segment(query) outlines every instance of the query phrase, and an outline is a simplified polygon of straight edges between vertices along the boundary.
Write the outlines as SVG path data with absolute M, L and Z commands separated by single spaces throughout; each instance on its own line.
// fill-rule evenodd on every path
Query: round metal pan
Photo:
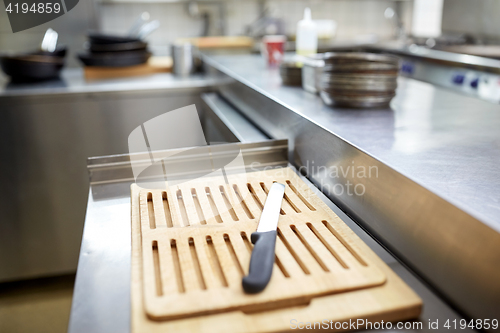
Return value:
M 354 92 L 358 91 L 375 92 L 382 92 L 386 93 L 393 92 L 396 90 L 397 86 L 396 84 L 392 86 L 369 85 L 358 86 L 344 85 L 321 85 L 320 88 L 323 91 L 328 91 L 326 92 L 338 90 L 343 91 L 350 91 Z
M 396 81 L 398 76 L 397 73 L 383 73 L 375 74 L 371 73 L 371 74 L 356 73 L 350 74 L 352 73 L 337 73 L 333 74 L 329 73 L 322 73 L 321 78 L 322 82 L 341 81 L 359 81 L 374 80 L 382 82 L 383 81 Z
M 384 72 L 398 72 L 399 68 L 397 64 L 383 63 L 378 63 L 375 62 L 371 63 L 332 63 L 328 64 L 323 67 L 323 71 L 326 72 L 342 73 L 344 72 L 351 73 L 355 72 L 356 73 L 360 72 L 367 73 L 375 72 L 376 73 L 381 71 Z
M 345 90 L 358 90 L 381 91 L 394 91 L 397 87 L 397 81 L 383 81 L 369 80 L 356 82 L 352 80 L 350 81 L 346 81 L 324 82 L 320 82 L 320 86 L 322 90 L 342 89 Z
M 333 89 L 329 90 L 323 90 L 331 96 L 342 98 L 347 98 L 351 97 L 358 98 L 362 98 L 391 96 L 395 96 L 395 91 L 380 91 L 358 90 L 352 90 L 336 89 Z
M 393 64 L 397 66 L 399 62 L 399 58 L 395 56 L 383 54 L 370 53 L 358 52 L 341 52 L 337 53 L 325 53 L 323 59 L 325 62 L 325 64 L 338 63 L 353 63 L 372 62 Z
M 319 93 L 325 104 L 353 108 L 385 108 L 389 107 L 390 102 L 395 95 L 373 96 L 369 96 L 365 97 L 357 98 L 351 96 L 347 97 L 337 96 L 333 96 L 323 91 Z
M 87 66 L 106 67 L 123 67 L 137 65 L 141 64 L 146 63 L 152 53 L 145 51 L 130 51 L 128 52 L 120 52 L 98 53 L 82 53 L 78 54 L 78 57 L 83 64 Z
M 148 44 L 144 42 L 140 41 L 135 41 L 131 42 L 115 43 L 100 44 L 90 43 L 90 51 L 94 53 L 111 52 L 137 51 L 142 50 L 146 50 Z
M 10 76 L 13 81 L 38 81 L 51 79 L 59 77 L 60 72 L 64 64 L 64 57 L 58 57 L 39 55 L 20 55 L 18 56 L 0 56 L 0 64 L 2 69 L 6 75 Z

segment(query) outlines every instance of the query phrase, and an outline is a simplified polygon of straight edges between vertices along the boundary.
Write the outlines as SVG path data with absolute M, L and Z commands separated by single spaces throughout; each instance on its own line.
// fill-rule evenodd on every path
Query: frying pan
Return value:
M 145 51 L 129 51 L 127 52 L 118 52 L 96 53 L 82 53 L 78 54 L 78 58 L 82 61 L 83 64 L 87 66 L 108 67 L 120 67 L 131 66 L 146 63 L 152 53 Z
M 141 39 L 132 37 L 124 36 L 111 35 L 95 33 L 88 33 L 88 38 L 91 44 L 116 44 L 123 43 L 140 42 L 140 40 Z
M 64 65 L 64 58 L 44 55 L 35 55 L 26 55 L 10 56 L 6 55 L 0 57 L 0 64 L 4 73 L 11 77 L 12 81 L 36 81 L 45 80 L 58 77 L 61 69 Z
M 47 56 L 60 57 L 64 58 L 66 55 L 67 51 L 67 47 L 65 46 L 59 46 L 52 52 L 39 50 L 32 53 L 30 54 L 37 55 L 42 55 Z
M 147 43 L 138 40 L 138 41 L 115 43 L 99 44 L 91 43 L 90 47 L 90 51 L 94 53 L 109 52 L 115 52 L 132 51 L 145 50 L 147 47 Z

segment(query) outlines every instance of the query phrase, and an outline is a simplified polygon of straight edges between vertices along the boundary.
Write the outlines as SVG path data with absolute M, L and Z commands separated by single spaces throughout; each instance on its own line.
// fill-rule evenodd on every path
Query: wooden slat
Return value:
M 184 227 L 180 211 L 180 209 L 178 201 L 176 194 L 176 190 L 175 188 L 171 188 L 169 187 L 166 192 L 167 192 L 168 200 L 172 219 L 173 227 Z
M 153 202 L 155 217 L 156 227 L 166 227 L 166 219 L 164 211 L 163 203 L 162 192 L 154 192 L 153 195 Z
M 217 184 L 210 187 L 211 194 L 214 200 L 221 217 L 224 223 L 231 223 L 235 222 L 228 209 L 220 192 L 219 187 L 220 185 Z
M 285 182 L 286 189 L 285 187 L 285 193 L 289 201 L 302 213 L 309 213 L 310 211 L 309 209 L 299 198 L 291 189 Z
M 331 232 L 325 227 L 323 223 L 319 222 L 320 223 L 314 223 L 313 225 L 324 238 L 327 242 L 347 265 L 349 268 L 362 266 L 360 263 L 346 247 L 340 242 L 338 238 L 331 234 Z
M 199 261 L 204 279 L 207 289 L 214 289 L 220 287 L 220 282 L 217 280 L 210 264 L 210 261 L 208 255 L 209 251 L 208 250 L 208 246 L 206 241 L 206 237 L 203 234 L 199 233 L 193 236 L 195 243 Z
M 176 241 L 178 253 L 182 271 L 183 282 L 186 293 L 195 290 L 201 289 L 192 259 L 190 247 L 187 239 L 177 239 Z
M 241 286 L 241 276 L 238 271 L 237 267 L 235 267 L 233 260 L 229 252 L 225 242 L 221 233 L 212 237 L 215 248 L 227 282 L 231 286 Z
M 195 183 L 194 187 L 196 190 L 200 204 L 204 213 L 205 218 L 208 225 L 214 225 L 218 224 L 216 217 L 212 210 L 211 206 L 206 194 L 205 190 L 205 186 L 201 186 Z
M 172 255 L 171 250 L 170 241 L 166 240 L 165 241 L 161 240 L 162 241 L 158 241 L 158 245 L 160 258 L 160 265 L 161 269 L 162 283 L 164 295 L 169 295 L 178 293 L 178 290 L 176 282 L 176 277 L 172 261 Z
M 253 215 L 256 221 L 259 221 L 262 210 L 255 201 L 253 197 L 248 188 L 246 178 L 244 182 L 243 182 L 239 179 L 237 179 L 232 183 L 237 185 L 244 200 L 247 205 L 247 206 Z

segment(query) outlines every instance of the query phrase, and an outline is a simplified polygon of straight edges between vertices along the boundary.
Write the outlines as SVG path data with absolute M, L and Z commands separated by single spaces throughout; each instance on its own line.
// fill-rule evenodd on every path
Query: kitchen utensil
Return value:
M 262 38 L 261 53 L 265 59 L 267 64 L 270 66 L 276 66 L 280 64 L 283 59 L 286 40 L 286 36 L 282 35 L 267 35 Z
M 66 56 L 67 50 L 67 48 L 68 47 L 59 45 L 60 46 L 56 46 L 55 50 L 51 52 L 52 51 L 48 51 L 38 50 L 29 54 L 38 55 L 51 56 L 55 57 L 59 57 L 63 58 Z
M 87 36 L 91 44 L 108 44 L 125 43 L 136 42 L 140 41 L 137 37 L 123 36 L 113 35 L 94 33 L 89 33 Z
M 327 53 L 322 56 L 325 63 L 319 83 L 321 92 L 320 96 L 327 105 L 333 105 L 358 108 L 376 108 L 387 107 L 394 96 L 397 85 L 397 79 L 399 66 L 399 62 L 397 57 L 389 55 L 357 52 L 345 52 L 341 53 Z
M 222 177 L 192 180 L 161 190 L 147 190 L 132 184 L 132 292 L 131 296 L 132 332 L 195 331 L 204 326 L 207 332 L 279 332 L 289 330 L 292 318 L 298 318 L 302 321 L 345 321 L 361 319 L 376 321 L 385 320 L 396 321 L 416 318 L 421 310 L 421 299 L 341 221 L 309 188 L 290 167 L 240 174 L 228 174 L 226 180 Z M 240 279 L 248 272 L 252 245 L 247 237 L 254 231 L 269 189 L 274 180 L 286 185 L 276 244 L 276 265 L 268 286 L 261 293 L 250 295 L 243 292 Z M 194 223 L 186 226 L 186 220 Z
M 303 62 L 302 73 L 302 85 L 303 89 L 309 92 L 313 93 L 317 93 L 321 90 L 320 85 L 321 76 L 323 71 L 324 64 L 323 55 L 321 54 L 315 54 L 317 55 L 306 56 Z
M 17 55 L 12 56 L 1 56 L 0 59 L 1 66 L 4 73 L 11 77 L 12 81 L 36 81 L 57 78 L 59 75 L 61 70 L 64 65 L 64 58 L 60 57 L 47 56 L 43 55 Z
M 300 86 L 302 83 L 302 62 L 297 61 L 293 60 L 289 60 L 281 63 L 279 69 L 280 71 L 280 75 L 282 79 L 282 83 L 285 85 L 291 85 Z
M 150 14 L 147 12 L 143 12 L 136 20 L 129 30 L 128 35 L 131 37 L 137 37 L 137 33 L 146 22 L 149 21 L 150 17 Z
M 148 44 L 144 42 L 140 41 L 134 41 L 130 42 L 117 43 L 103 44 L 99 44 L 91 43 L 89 48 L 92 53 L 111 52 L 137 51 L 142 50 L 146 50 Z
M 137 37 L 141 40 L 142 40 L 154 31 L 158 29 L 160 25 L 160 23 L 158 20 L 154 20 L 145 24 L 141 27 L 137 33 Z
M 269 191 L 258 225 L 257 231 L 251 234 L 251 240 L 254 245 L 252 252 L 250 263 L 249 274 L 243 278 L 242 285 L 245 292 L 250 293 L 256 293 L 262 291 L 267 285 L 271 278 L 275 256 L 275 248 L 278 222 L 283 198 L 285 190 L 285 185 L 278 183 L 273 183 Z
M 58 37 L 58 33 L 52 29 L 48 28 L 45 34 L 40 47 L 42 51 L 47 52 L 54 52 L 56 49 Z
M 98 53 L 79 53 L 78 57 L 84 65 L 88 66 L 111 67 L 121 67 L 137 65 L 145 63 L 151 55 L 151 53 L 146 51 L 129 51 L 125 52 L 120 52 Z
M 174 43 L 171 47 L 171 53 L 173 61 L 173 74 L 179 76 L 187 76 L 195 72 L 195 55 L 196 49 L 192 44 L 188 43 Z

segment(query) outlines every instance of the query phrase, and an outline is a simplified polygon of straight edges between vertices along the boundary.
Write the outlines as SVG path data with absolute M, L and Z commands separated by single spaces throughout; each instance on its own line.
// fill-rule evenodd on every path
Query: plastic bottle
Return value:
M 310 8 L 305 8 L 304 12 L 304 16 L 303 20 L 300 20 L 297 25 L 296 52 L 299 55 L 309 55 L 317 53 L 317 46 L 318 42 L 316 25 L 311 18 L 311 12 Z

